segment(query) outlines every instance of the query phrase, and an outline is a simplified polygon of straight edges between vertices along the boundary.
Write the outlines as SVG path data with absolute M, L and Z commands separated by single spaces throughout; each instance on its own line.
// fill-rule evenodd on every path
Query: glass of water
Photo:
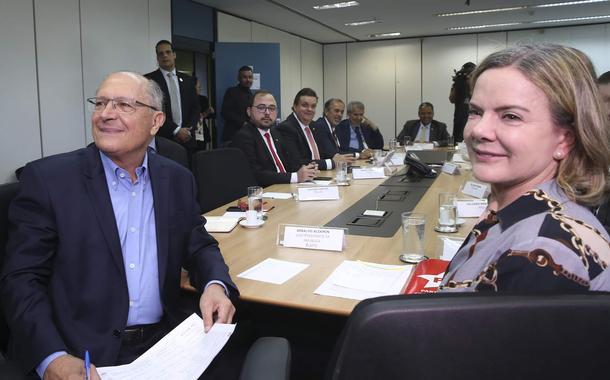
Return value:
M 439 213 L 438 224 L 435 228 L 436 232 L 448 233 L 452 233 L 458 231 L 456 220 L 457 219 L 456 194 L 448 192 L 440 192 L 439 195 Z
M 406 212 L 401 213 L 402 224 L 403 246 L 403 251 L 399 260 L 410 263 L 417 263 L 428 258 L 424 254 L 424 236 L 425 232 L 426 216 L 420 213 Z
M 263 192 L 263 188 L 259 186 L 252 186 L 247 188 L 248 200 L 248 210 L 255 210 L 257 213 L 257 218 L 261 221 L 263 218 L 263 214 L 262 209 L 263 203 L 262 198 Z

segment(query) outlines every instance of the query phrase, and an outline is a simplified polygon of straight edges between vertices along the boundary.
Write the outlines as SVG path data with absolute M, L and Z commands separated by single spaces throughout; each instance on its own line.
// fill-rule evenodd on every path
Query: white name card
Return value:
M 384 167 L 368 167 L 364 168 L 353 168 L 352 173 L 352 179 L 366 179 L 385 178 Z
M 449 162 L 445 162 L 442 167 L 442 172 L 444 172 L 451 175 L 456 175 L 460 173 L 458 165 Z
M 434 144 L 432 143 L 414 143 L 413 145 L 409 146 L 407 146 L 407 150 L 409 151 L 414 150 L 430 150 L 434 149 Z
M 468 200 L 459 200 L 459 198 L 456 202 L 457 208 L 457 216 L 460 218 L 478 217 L 484 212 L 486 208 L 488 203 L 486 199 Z
M 345 229 L 338 229 L 317 227 L 295 226 L 286 226 L 284 230 L 283 243 L 285 247 L 301 248 L 334 251 L 342 251 L 345 233 Z
M 467 181 L 462 191 L 465 194 L 478 198 L 486 198 L 489 193 L 489 189 L 488 185 L 471 181 Z
M 297 187 L 299 201 L 324 200 L 336 200 L 340 199 L 338 188 L 337 186 L 322 186 L 318 187 Z

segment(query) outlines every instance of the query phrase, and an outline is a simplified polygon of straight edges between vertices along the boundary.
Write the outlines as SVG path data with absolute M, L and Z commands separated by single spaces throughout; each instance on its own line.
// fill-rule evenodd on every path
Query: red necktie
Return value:
M 284 167 L 281 161 L 276 153 L 273 145 L 271 140 L 270 133 L 266 131 L 264 135 L 267 141 L 267 144 L 277 167 L 280 173 L 284 173 L 286 172 Z
M 318 160 L 320 159 L 319 152 L 316 144 L 310 129 L 307 125 L 304 129 L 308 142 L 312 149 L 313 159 Z

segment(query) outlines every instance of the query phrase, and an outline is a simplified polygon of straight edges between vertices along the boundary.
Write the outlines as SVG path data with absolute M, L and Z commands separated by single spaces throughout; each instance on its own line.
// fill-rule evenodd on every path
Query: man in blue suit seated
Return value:
M 428 102 L 423 102 L 418 109 L 419 120 L 410 120 L 405 123 L 402 130 L 397 137 L 397 141 L 402 144 L 405 136 L 409 136 L 412 142 L 432 142 L 435 146 L 440 147 L 447 146 L 450 138 L 446 124 L 433 119 L 434 115 L 434 108 L 432 104 Z
M 18 362 L 25 372 L 35 372 L 46 379 L 85 378 L 83 356 L 87 349 L 95 366 L 106 366 L 130 363 L 186 317 L 180 310 L 180 280 L 182 266 L 188 270 L 192 284 L 200 294 L 199 305 L 207 331 L 214 322 L 230 323 L 236 310 L 229 297 L 239 295 L 230 277 L 216 241 L 204 228 L 205 219 L 199 215 L 194 178 L 186 168 L 158 154 L 148 154 L 146 147 L 164 122 L 163 95 L 157 84 L 136 73 L 118 72 L 110 75 L 102 82 L 94 97 L 86 100 L 91 104 L 94 143 L 85 148 L 31 162 L 23 169 L 21 190 L 9 208 L 10 227 L 6 258 L 0 278 L 0 297 L 10 330 L 9 358 Z M 91 379 L 99 379 L 94 365 L 91 371 Z
M 369 158 L 372 154 L 371 149 L 382 149 L 384 144 L 383 137 L 377 126 L 370 120 L 364 116 L 365 108 L 364 104 L 359 101 L 350 101 L 347 106 L 348 119 L 344 120 L 338 124 L 335 130 L 342 151 L 349 152 L 359 153 L 360 158 Z
M 325 102 L 324 106 L 323 115 L 311 125 L 314 137 L 320 151 L 320 155 L 324 158 L 331 158 L 335 161 L 345 161 L 352 164 L 355 160 L 355 153 L 348 153 L 340 151 L 339 143 L 335 132 L 335 128 L 342 120 L 345 108 L 345 105 L 341 99 L 335 98 L 331 98 Z

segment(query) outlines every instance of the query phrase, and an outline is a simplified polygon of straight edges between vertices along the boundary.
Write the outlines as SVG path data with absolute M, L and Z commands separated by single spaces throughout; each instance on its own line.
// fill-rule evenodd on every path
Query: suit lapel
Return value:
M 86 160 L 86 164 L 84 169 L 85 185 L 93 207 L 97 221 L 108 246 L 110 252 L 119 272 L 122 274 L 121 278 L 126 278 L 121 247 L 114 213 L 106 179 L 99 151 L 93 144 L 85 150 Z
M 169 245 L 169 239 L 166 222 L 169 220 L 169 204 L 168 200 L 170 196 L 169 185 L 169 176 L 168 169 L 163 163 L 159 161 L 157 155 L 153 154 L 148 154 L 148 161 L 153 197 L 155 218 L 157 250 L 159 285 L 160 289 L 163 289 L 167 265 Z

